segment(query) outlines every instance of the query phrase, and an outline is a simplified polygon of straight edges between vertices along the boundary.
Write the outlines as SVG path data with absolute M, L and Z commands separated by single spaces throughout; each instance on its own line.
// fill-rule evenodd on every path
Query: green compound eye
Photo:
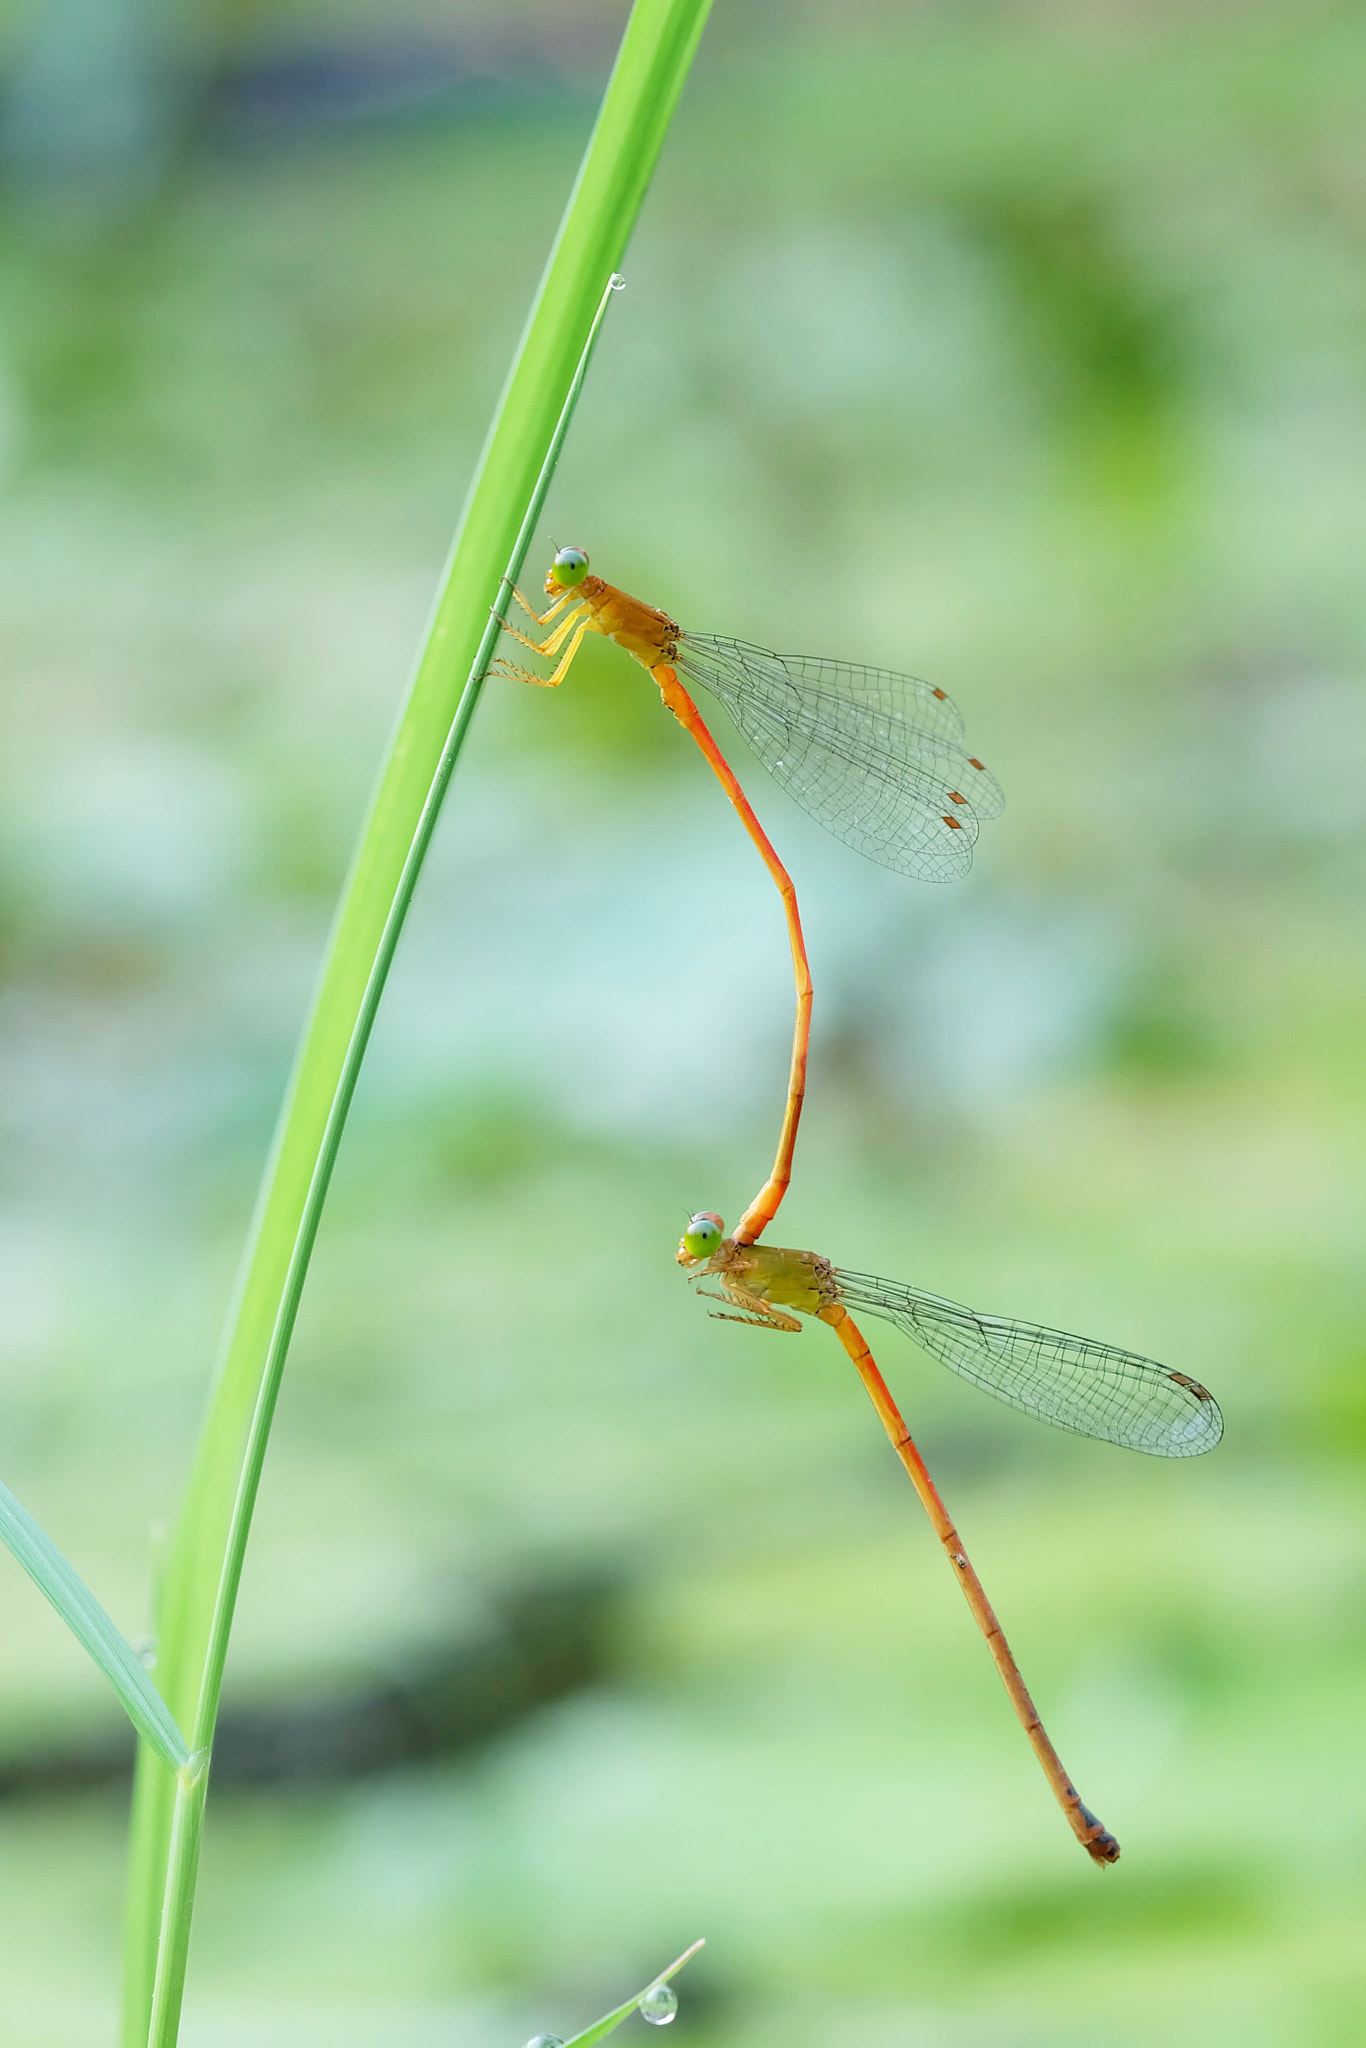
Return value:
M 700 1212 L 692 1217 L 683 1237 L 683 1247 L 690 1257 L 701 1259 L 708 1258 L 716 1251 L 723 1237 L 724 1226 L 721 1218 L 711 1212 Z
M 566 547 L 560 549 L 554 557 L 550 574 L 557 583 L 567 588 L 580 585 L 588 573 L 589 559 L 586 553 L 577 548 Z

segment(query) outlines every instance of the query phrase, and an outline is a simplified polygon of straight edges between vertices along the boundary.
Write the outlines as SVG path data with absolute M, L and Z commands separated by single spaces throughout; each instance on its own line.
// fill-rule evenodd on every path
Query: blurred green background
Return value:
M 949 689 L 1010 798 L 964 886 L 939 891 L 877 870 L 823 835 L 754 770 L 753 793 L 800 886 L 817 989 L 809 1117 L 778 1241 L 1153 1354 L 1210 1382 L 1229 1427 L 1209 1461 L 1169 1466 L 1042 1430 L 958 1384 L 888 1330 L 879 1346 L 1070 1769 L 1125 1851 L 1099 1875 L 1058 1817 L 925 1523 L 835 1342 L 815 1327 L 798 1343 L 706 1321 L 671 1262 L 689 1208 L 739 1213 L 771 1158 L 791 1024 L 785 946 L 772 891 L 697 757 L 625 656 L 590 645 L 562 693 L 490 685 L 390 986 L 317 1253 L 271 1452 L 229 1671 L 229 1710 L 354 1697 L 405 1661 L 478 1636 L 506 1589 L 586 1573 L 612 1589 L 590 1681 L 432 1765 L 222 1794 L 212 1803 L 184 2036 L 192 2048 L 496 2046 L 584 2024 L 702 1932 L 677 2036 L 705 2048 L 1047 2048 L 1086 2041 L 1340 2048 L 1362 2039 L 1363 1630 L 1366 660 L 1366 21 L 1350 6 L 717 4 L 553 493 L 546 532 L 696 628 L 913 669 Z M 5 12 L 1 348 L 5 706 L 0 765 L 1 1469 L 132 1635 L 145 1631 L 158 1528 L 174 1511 L 259 1169 L 344 865 L 463 492 L 625 18 L 622 5 L 48 3 Z M 0 1801 L 0 1966 L 7 2045 L 83 2048 L 114 2028 L 126 1791 L 53 1785 Z M 30 1584 L 3 1562 L 0 1775 L 38 1753 L 117 1739 L 118 1711 Z

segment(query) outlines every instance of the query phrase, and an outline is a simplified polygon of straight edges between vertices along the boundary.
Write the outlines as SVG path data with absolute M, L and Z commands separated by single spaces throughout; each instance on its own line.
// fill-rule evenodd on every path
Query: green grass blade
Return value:
M 196 1752 L 211 1743 L 236 1588 L 285 1357 L 330 1172 L 370 1027 L 437 808 L 476 704 L 493 632 L 488 616 L 559 441 L 609 277 L 619 263 L 706 17 L 710 0 L 638 0 L 551 257 L 472 485 L 425 644 L 363 828 L 264 1176 L 228 1332 L 167 1565 L 159 1613 L 161 1683 L 172 1709 L 191 1730 Z M 177 1776 L 145 1745 L 139 1757 L 131 1855 L 123 2043 L 170 2048 L 176 2036 L 206 1774 Z
M 564 2043 L 562 2048 L 588 2048 L 611 2032 L 637 2009 L 650 1990 L 674 1976 L 704 1944 L 705 1938 L 699 1938 L 672 1963 L 625 2003 Z
M 108 1679 L 137 1731 L 169 1768 L 176 1771 L 189 1761 L 190 1750 L 166 1703 L 132 1647 L 63 1554 L 7 1488 L 0 1484 L 0 1537 Z

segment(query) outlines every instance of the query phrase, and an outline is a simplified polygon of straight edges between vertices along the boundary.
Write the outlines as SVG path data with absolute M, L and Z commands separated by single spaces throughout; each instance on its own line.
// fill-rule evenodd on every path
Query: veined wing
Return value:
M 951 881 L 967 871 L 980 822 L 998 815 L 1005 802 L 995 778 L 960 746 L 962 722 L 947 695 L 914 678 L 813 657 L 779 656 L 745 643 L 684 634 L 677 647 L 677 667 L 718 697 L 765 766 L 807 811 L 836 836 L 882 864 L 926 880 Z
M 784 680 L 858 702 L 960 748 L 964 741 L 964 722 L 957 707 L 947 693 L 919 678 L 831 658 L 778 654 L 743 641 L 687 632 L 682 635 L 683 645 L 703 651 L 720 666 L 730 666 L 741 681 L 757 671 L 760 678 L 777 668 Z
M 961 1377 L 1015 1408 L 1058 1427 L 1154 1455 L 1172 1457 L 1198 1456 L 1217 1445 L 1224 1425 L 1217 1402 L 1199 1382 L 1150 1360 L 1111 1346 L 1029 1324 L 981 1314 L 908 1285 L 840 1270 L 835 1274 L 846 1306 L 885 1317 Z

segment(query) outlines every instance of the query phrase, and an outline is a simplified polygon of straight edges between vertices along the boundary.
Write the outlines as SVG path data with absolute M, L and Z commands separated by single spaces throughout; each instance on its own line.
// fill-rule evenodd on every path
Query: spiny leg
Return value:
M 513 597 L 527 615 L 537 623 L 543 625 L 549 623 L 565 605 L 581 595 L 575 586 L 567 587 L 544 614 L 540 614 L 515 584 L 509 584 L 504 577 L 504 582 L 510 590 Z
M 513 678 L 541 687 L 556 687 L 562 682 L 572 662 L 584 635 L 591 628 L 591 618 L 583 618 L 578 624 L 555 671 L 547 676 L 541 676 L 501 658 L 490 665 L 490 672 Z
M 777 1308 L 737 1284 L 733 1284 L 725 1293 L 699 1288 L 697 1293 L 724 1302 L 731 1309 L 742 1309 L 748 1313 L 716 1316 L 716 1312 L 708 1312 L 718 1319 L 728 1319 L 752 1323 L 783 1332 L 800 1333 L 802 1326 L 798 1319 Z
M 523 633 L 507 621 L 502 621 L 504 630 L 516 641 L 539 654 L 546 656 L 553 654 L 582 618 L 587 607 L 571 612 L 542 643 Z M 583 622 L 587 623 L 592 618 L 590 613 Z
M 785 1324 L 778 1324 L 767 1318 L 728 1313 L 723 1311 L 708 1311 L 709 1317 L 716 1320 L 732 1320 L 748 1326 L 758 1327 L 779 1333 L 787 1333 L 789 1327 Z

